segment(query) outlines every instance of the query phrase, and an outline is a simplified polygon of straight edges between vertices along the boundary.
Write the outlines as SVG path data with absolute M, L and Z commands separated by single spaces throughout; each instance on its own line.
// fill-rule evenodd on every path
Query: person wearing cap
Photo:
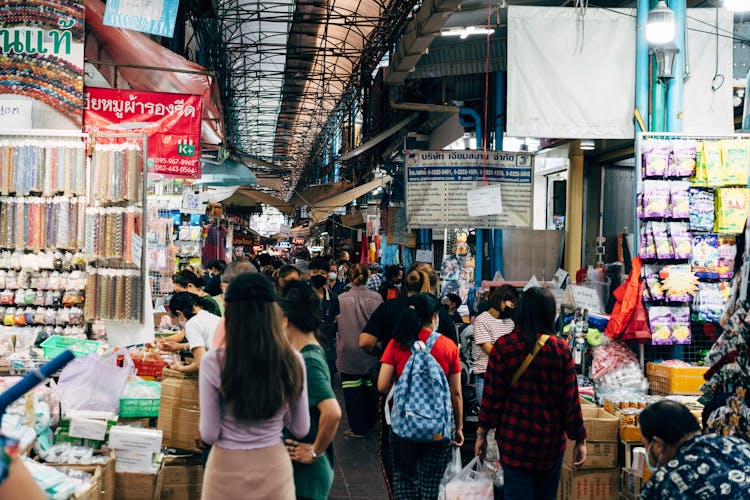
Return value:
M 378 263 L 373 263 L 369 265 L 370 275 L 366 284 L 367 288 L 375 292 L 378 292 L 384 281 L 382 273 L 382 266 Z

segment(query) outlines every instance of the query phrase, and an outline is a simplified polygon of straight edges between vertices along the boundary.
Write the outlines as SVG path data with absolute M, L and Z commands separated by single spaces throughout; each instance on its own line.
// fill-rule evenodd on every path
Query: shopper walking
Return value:
M 220 295 L 222 292 L 220 286 L 222 274 L 226 268 L 227 264 L 221 260 L 214 260 L 209 262 L 206 268 L 209 275 L 209 277 L 203 290 L 209 295 L 213 297 Z
M 427 294 L 418 294 L 409 299 L 409 306 L 399 319 L 398 325 L 381 359 L 382 364 L 378 381 L 378 391 L 387 395 L 396 380 L 401 376 L 412 353 L 413 345 L 418 341 L 424 344 L 444 374 L 445 390 L 449 389 L 455 425 L 454 445 L 460 447 L 464 441 L 462 429 L 463 416 L 461 382 L 461 369 L 458 348 L 453 342 L 433 331 L 437 325 L 439 304 L 436 298 Z M 434 442 L 421 442 L 400 437 L 392 430 L 390 437 L 393 468 L 393 491 L 395 500 L 434 500 L 437 496 L 440 482 L 451 455 L 451 439 Z M 399 400 L 395 398 L 393 412 L 400 411 Z M 437 386 L 441 380 L 431 380 L 428 385 Z M 414 392 L 424 388 L 409 387 L 405 389 Z
M 204 357 L 199 379 L 200 407 L 200 436 L 206 444 L 213 445 L 204 473 L 202 493 L 202 500 L 220 500 L 241 498 L 294 500 L 295 492 L 292 462 L 281 438 L 284 426 L 295 436 L 304 436 L 309 432 L 310 423 L 304 362 L 301 355 L 294 351 L 284 332 L 282 312 L 276 301 L 273 285 L 267 277 L 256 273 L 239 275 L 229 286 L 226 295 L 226 347 L 209 351 Z
M 478 315 L 473 324 L 473 339 L 475 345 L 473 371 L 475 378 L 475 387 L 478 400 L 481 401 L 488 361 L 492 349 L 499 338 L 512 332 L 515 327 L 513 319 L 515 308 L 519 295 L 516 289 L 509 285 L 503 285 L 494 289 L 490 295 L 489 300 L 490 309 Z
M 347 437 L 361 438 L 374 427 L 377 421 L 377 393 L 373 377 L 367 373 L 377 365 L 378 359 L 360 349 L 359 342 L 360 333 L 372 314 L 382 302 L 381 296 L 367 288 L 366 283 L 370 272 L 365 264 L 351 265 L 349 276 L 353 289 L 339 296 L 340 312 L 336 345 L 337 358 L 336 367 L 340 374 L 346 407 L 349 429 L 346 433 Z
M 161 347 L 166 350 L 179 352 L 188 350 L 192 353 L 194 361 L 190 364 L 175 363 L 170 368 L 185 373 L 196 373 L 199 369 L 202 358 L 213 342 L 213 337 L 221 318 L 204 310 L 205 300 L 191 293 L 181 292 L 173 295 L 170 300 L 169 305 L 170 312 L 183 328 L 182 332 L 160 341 Z
M 330 288 L 327 274 L 330 267 L 330 261 L 325 258 L 318 258 L 312 260 L 309 267 L 310 283 L 313 288 L 319 296 L 321 305 L 321 325 L 319 331 L 319 341 L 325 352 L 332 382 L 334 381 L 336 370 L 335 362 L 336 358 L 336 339 L 338 328 L 338 317 L 340 313 L 340 308 L 338 297 Z
M 316 332 L 321 326 L 321 308 L 319 296 L 309 285 L 300 281 L 293 281 L 286 284 L 280 303 L 286 318 L 286 333 L 293 347 L 302 354 L 305 361 L 307 377 L 307 391 L 310 416 L 310 431 L 305 437 L 298 439 L 285 431 L 285 443 L 294 465 L 294 477 L 297 499 L 327 500 L 334 477 L 334 456 L 332 444 L 342 416 L 340 407 L 334 393 L 324 351 L 316 338 Z
M 642 443 L 646 448 L 647 466 L 655 472 L 642 490 L 640 498 L 645 500 L 658 499 L 687 499 L 750 498 L 750 444 L 738 438 L 713 435 L 701 435 L 699 424 L 688 408 L 677 402 L 665 400 L 653 404 L 643 410 L 639 416 Z
M 487 444 L 486 437 L 489 430 L 495 429 L 501 463 L 505 479 L 504 491 L 505 499 L 554 499 L 556 495 L 567 438 L 575 441 L 574 466 L 578 467 L 584 463 L 586 456 L 586 435 L 581 412 L 575 368 L 570 350 L 566 342 L 555 335 L 554 325 L 556 306 L 554 297 L 546 288 L 531 288 L 522 294 L 517 317 L 520 329 L 500 338 L 491 352 L 487 369 L 475 449 L 477 456 L 484 456 Z
M 216 297 L 217 303 L 219 298 L 221 299 L 220 304 L 223 310 L 225 307 L 224 297 L 230 283 L 238 276 L 245 273 L 255 273 L 259 271 L 251 261 L 244 261 L 234 261 L 228 264 L 224 272 L 222 273 L 220 286 L 222 291 L 221 297 Z M 223 317 L 218 324 L 213 338 L 212 347 L 215 349 L 224 345 L 225 339 L 225 322 Z
M 385 282 L 383 283 L 378 291 L 382 296 L 384 301 L 396 299 L 400 296 L 400 288 L 404 273 L 402 267 L 397 265 L 385 266 Z
M 198 276 L 194 271 L 184 269 L 172 276 L 173 285 L 175 292 L 188 292 L 198 296 L 204 300 L 205 310 L 218 316 L 222 315 L 220 308 L 214 299 L 207 293 L 203 289 L 205 282 L 203 278 Z

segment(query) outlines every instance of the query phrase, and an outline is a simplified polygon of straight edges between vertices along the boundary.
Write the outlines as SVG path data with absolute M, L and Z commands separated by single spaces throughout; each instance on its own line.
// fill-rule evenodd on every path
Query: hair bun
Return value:
M 256 273 L 243 273 L 238 276 L 230 283 L 225 295 L 225 301 L 229 302 L 244 301 L 258 301 L 273 302 L 277 300 L 273 285 L 269 278 L 262 274 Z

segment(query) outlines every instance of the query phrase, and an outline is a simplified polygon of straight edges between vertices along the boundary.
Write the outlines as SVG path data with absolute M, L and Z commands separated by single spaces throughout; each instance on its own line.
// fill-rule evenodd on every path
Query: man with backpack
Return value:
M 378 390 L 384 394 L 391 393 L 386 404 L 386 416 L 391 422 L 391 449 L 393 468 L 393 492 L 395 500 L 432 500 L 437 497 L 440 482 L 451 455 L 452 446 L 462 446 L 464 439 L 462 430 L 463 414 L 460 359 L 457 346 L 449 339 L 437 333 L 439 302 L 432 295 L 421 293 L 409 298 L 409 308 L 403 313 L 396 329 L 381 358 L 381 368 L 378 380 Z

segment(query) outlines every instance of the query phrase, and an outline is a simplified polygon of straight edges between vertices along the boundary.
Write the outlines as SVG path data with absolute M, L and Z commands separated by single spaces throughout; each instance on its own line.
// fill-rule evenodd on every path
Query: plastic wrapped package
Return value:
M 593 361 L 591 369 L 591 376 L 599 393 L 603 390 L 607 392 L 612 389 L 611 384 L 618 379 L 627 382 L 624 386 L 637 392 L 641 391 L 645 380 L 634 352 L 625 344 L 619 341 L 611 340 L 593 349 Z M 633 364 L 640 375 L 636 380 L 631 379 Z

